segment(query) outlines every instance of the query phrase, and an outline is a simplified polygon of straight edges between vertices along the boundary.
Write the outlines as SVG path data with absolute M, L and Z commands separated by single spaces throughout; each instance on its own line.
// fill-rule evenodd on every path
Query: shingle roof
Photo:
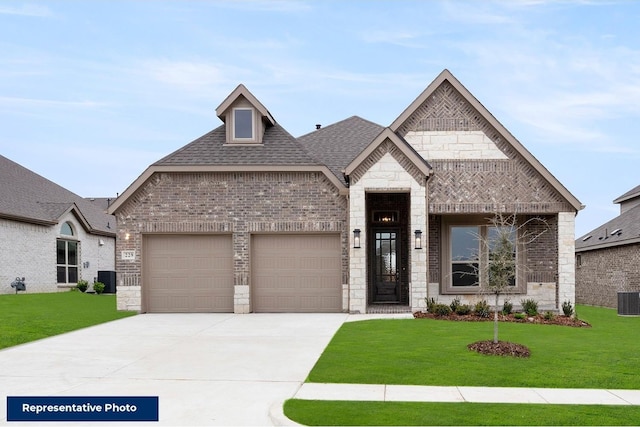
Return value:
M 225 124 L 219 127 L 154 163 L 153 166 L 186 165 L 317 165 L 322 164 L 312 156 L 298 141 L 279 125 L 275 125 L 267 128 L 264 135 L 262 144 L 226 144 Z
M 115 217 L 107 214 L 87 200 L 18 164 L 1 155 L 0 156 L 0 217 L 27 222 L 53 225 L 57 223 L 60 216 L 70 209 L 76 209 L 89 226 L 88 232 L 93 233 L 111 235 L 115 235 Z
M 297 139 L 314 157 L 327 166 L 344 183 L 343 169 L 369 145 L 385 128 L 382 126 L 356 116 L 349 118 L 302 136 Z
M 575 243 L 576 248 L 576 252 L 614 246 L 617 246 L 634 243 L 640 243 L 640 204 L 630 209 L 595 229 L 577 239 Z
M 616 203 L 620 203 L 629 199 L 635 198 L 640 196 L 640 185 L 638 185 L 638 186 L 634 188 L 622 195 L 617 198 L 612 202 Z

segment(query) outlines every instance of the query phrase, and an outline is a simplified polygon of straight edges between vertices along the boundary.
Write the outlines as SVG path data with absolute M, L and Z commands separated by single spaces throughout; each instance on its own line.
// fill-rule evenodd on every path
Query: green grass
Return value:
M 635 426 L 640 418 L 640 407 L 593 405 L 562 405 L 451 403 L 380 402 L 315 401 L 297 400 L 288 400 L 284 406 L 285 414 L 290 418 L 305 425 L 362 425 L 393 426 L 398 425 L 417 426 L 509 425 L 526 426 L 549 425 L 608 426 L 616 425 Z
M 379 320 L 345 323 L 332 339 L 308 377 L 310 382 L 467 386 L 581 388 L 640 389 L 640 341 L 636 338 L 640 326 L 640 318 L 618 317 L 615 310 L 594 307 L 578 306 L 579 317 L 591 324 L 591 328 L 508 323 L 500 323 L 500 339 L 527 345 L 531 351 L 530 359 L 480 355 L 465 348 L 474 341 L 492 339 L 493 322 L 455 322 L 426 319 Z M 640 406 L 512 404 L 320 401 L 291 399 L 285 403 L 284 412 L 290 418 L 305 425 L 637 425 L 640 418 Z
M 309 382 L 398 384 L 421 385 L 521 387 L 640 389 L 640 341 L 636 338 L 640 325 L 640 318 L 617 317 L 616 310 L 584 306 L 577 308 L 580 318 L 591 323 L 591 328 L 509 323 L 500 323 L 500 340 L 515 342 L 529 346 L 532 356 L 527 359 L 481 355 L 467 350 L 467 345 L 478 340 L 492 339 L 493 322 L 456 322 L 428 319 L 376 320 L 346 323 L 341 327 L 325 350 L 308 377 Z
M 116 296 L 111 294 L 107 295 L 86 294 L 78 292 L 64 292 L 58 293 L 0 295 L 0 349 L 79 329 L 90 326 L 133 315 L 134 312 L 120 312 L 116 310 Z

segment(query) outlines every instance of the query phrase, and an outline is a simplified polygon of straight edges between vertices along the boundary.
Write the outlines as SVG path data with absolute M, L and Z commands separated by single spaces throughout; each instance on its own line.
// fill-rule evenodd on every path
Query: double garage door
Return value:
M 253 235 L 251 239 L 251 302 L 253 312 L 340 312 L 342 307 L 341 245 L 339 235 Z M 146 312 L 234 312 L 233 259 L 232 235 L 146 235 L 143 244 L 143 296 Z

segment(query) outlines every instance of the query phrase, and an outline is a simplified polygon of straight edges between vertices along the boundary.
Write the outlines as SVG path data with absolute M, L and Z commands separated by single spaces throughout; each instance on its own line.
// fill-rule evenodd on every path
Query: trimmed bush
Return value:
M 521 301 L 522 306 L 525 313 L 529 316 L 536 316 L 538 313 L 538 303 L 533 299 L 527 299 Z
M 526 314 L 524 313 L 515 313 L 514 316 L 514 318 L 521 320 L 524 320 L 526 318 Z
M 508 315 L 512 313 L 513 307 L 513 305 L 510 300 L 506 299 L 505 299 L 502 312 L 504 315 Z
M 545 320 L 552 321 L 554 317 L 555 316 L 553 312 L 549 311 L 546 311 L 544 315 Z
M 88 286 L 88 281 L 84 280 L 79 280 L 77 283 L 76 288 L 82 292 L 84 292 L 87 290 Z
M 94 282 L 93 284 L 93 288 L 97 295 L 98 294 L 102 294 L 105 288 L 105 284 L 101 282 Z
M 451 314 L 452 313 L 451 309 L 448 305 L 444 304 L 435 304 L 433 308 L 433 313 L 437 316 L 447 316 Z
M 465 315 L 470 314 L 472 310 L 470 305 L 466 304 L 460 304 L 462 305 L 458 305 L 455 311 L 457 315 Z
M 570 301 L 566 301 L 562 303 L 562 309 L 565 317 L 571 317 L 574 313 L 574 309 Z
M 490 306 L 486 300 L 481 300 L 476 303 L 474 309 L 474 314 L 482 318 L 487 318 L 490 316 L 491 312 Z

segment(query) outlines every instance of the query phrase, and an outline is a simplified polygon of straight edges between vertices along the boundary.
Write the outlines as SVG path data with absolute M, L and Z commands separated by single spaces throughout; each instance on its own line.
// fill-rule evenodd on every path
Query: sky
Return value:
M 327 125 L 355 115 L 388 127 L 445 67 L 585 206 L 576 217 L 576 238 L 620 214 L 614 199 L 640 184 L 640 142 L 634 127 L 640 123 L 640 1 L 555 1 L 547 0 L 463 1 L 293 1 L 286 0 L 182 1 L 0 1 L 0 154 L 84 197 L 112 197 L 124 191 L 149 165 L 222 124 L 214 110 L 240 82 L 246 86 L 288 132 L 297 137 L 313 131 L 316 123 Z

